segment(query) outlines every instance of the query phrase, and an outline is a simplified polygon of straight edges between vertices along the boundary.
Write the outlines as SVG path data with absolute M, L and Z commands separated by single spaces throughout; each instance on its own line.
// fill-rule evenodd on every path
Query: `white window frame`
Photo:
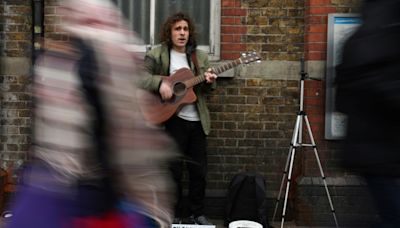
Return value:
M 210 0 L 210 24 L 209 26 L 210 30 L 209 45 L 199 45 L 198 48 L 208 53 L 209 55 L 209 59 L 214 61 L 220 59 L 220 42 L 221 8 L 221 0 Z M 150 0 L 150 44 L 140 45 L 142 46 L 137 46 L 138 52 L 145 52 L 150 49 L 158 45 L 159 44 L 155 44 L 155 37 L 158 33 L 155 30 L 155 21 L 156 15 L 155 11 L 156 7 L 156 0 Z M 123 0 L 117 0 L 119 6 Z M 129 1 L 130 9 L 131 7 L 131 1 Z M 128 18 L 131 22 L 133 18 Z M 131 17 L 134 15 L 130 13 L 130 16 Z

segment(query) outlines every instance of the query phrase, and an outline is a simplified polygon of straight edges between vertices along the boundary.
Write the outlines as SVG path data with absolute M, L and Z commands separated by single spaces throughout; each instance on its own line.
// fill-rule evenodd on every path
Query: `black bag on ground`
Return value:
M 240 220 L 248 220 L 257 222 L 261 224 L 265 228 L 269 227 L 267 216 L 266 203 L 266 199 L 265 195 L 266 191 L 266 183 L 264 178 L 260 175 L 256 173 L 250 172 L 243 172 L 235 175 L 232 179 L 229 186 L 227 200 L 226 205 L 225 226 L 228 226 L 230 222 Z

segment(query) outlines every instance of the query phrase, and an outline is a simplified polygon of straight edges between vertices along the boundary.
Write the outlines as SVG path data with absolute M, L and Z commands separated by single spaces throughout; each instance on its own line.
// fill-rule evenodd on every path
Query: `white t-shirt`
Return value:
M 172 49 L 171 48 L 170 57 L 170 72 L 168 73 L 172 74 L 175 73 L 178 69 L 185 68 L 191 69 L 190 68 L 188 62 L 187 63 L 186 53 L 184 53 L 178 52 Z M 188 105 L 184 105 L 178 113 L 177 115 L 181 118 L 190 121 L 199 121 L 200 119 L 198 113 L 197 108 L 195 104 L 186 104 Z

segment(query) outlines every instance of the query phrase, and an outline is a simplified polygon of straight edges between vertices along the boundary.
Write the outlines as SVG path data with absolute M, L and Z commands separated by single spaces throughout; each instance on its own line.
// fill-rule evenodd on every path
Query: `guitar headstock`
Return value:
M 261 58 L 259 54 L 257 52 L 253 51 L 250 52 L 242 53 L 242 56 L 238 59 L 240 59 L 241 63 L 246 64 L 248 64 L 254 62 L 261 62 Z

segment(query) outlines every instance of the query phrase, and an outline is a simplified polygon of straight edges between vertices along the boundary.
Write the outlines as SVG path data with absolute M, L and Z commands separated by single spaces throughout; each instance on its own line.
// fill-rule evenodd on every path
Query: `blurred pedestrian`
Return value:
M 173 143 L 165 133 L 157 129 L 148 127 L 143 120 L 136 106 L 135 87 L 136 80 L 141 76 L 140 61 L 129 47 L 140 42 L 124 25 L 121 15 L 112 3 L 106 0 L 69 0 L 62 2 L 61 13 L 63 20 L 61 27 L 69 36 L 69 40 L 65 42 L 45 40 L 45 51 L 36 61 L 33 89 L 34 100 L 35 98 L 32 156 L 23 173 L 22 180 L 15 197 L 12 210 L 13 216 L 7 227 L 14 228 L 34 227 L 47 228 L 65 227 L 72 228 L 109 227 L 169 227 L 171 223 L 173 188 L 170 188 L 167 162 L 172 156 Z
M 374 227 L 400 227 L 400 120 L 399 116 L 400 108 L 400 0 L 365 0 L 363 4 L 361 14 L 362 24 L 346 42 L 343 49 L 342 62 L 337 68 L 337 87 L 336 108 L 348 116 L 347 134 L 342 155 L 344 163 L 350 170 L 357 172 L 365 177 L 382 221 Z

